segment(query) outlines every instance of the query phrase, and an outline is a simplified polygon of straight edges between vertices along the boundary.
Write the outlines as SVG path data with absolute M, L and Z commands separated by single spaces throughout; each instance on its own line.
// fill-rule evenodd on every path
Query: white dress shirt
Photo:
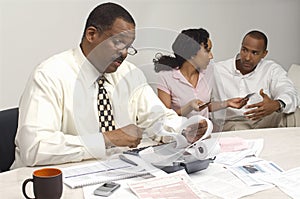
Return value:
M 98 86 L 96 80 L 100 75 L 98 71 L 87 61 L 80 48 L 78 48 L 61 53 L 50 58 L 38 66 L 30 77 L 20 101 L 19 110 L 20 110 L 18 131 L 16 137 L 16 159 L 12 168 L 23 166 L 45 165 L 79 161 L 91 158 L 101 158 L 105 157 L 107 151 L 105 145 L 103 136 L 99 131 L 99 123 L 97 105 Z M 174 132 L 178 131 L 181 124 L 186 118 L 178 117 L 174 111 L 165 107 L 148 84 L 142 71 L 125 60 L 115 73 L 104 74 L 108 81 L 104 85 L 111 100 L 116 125 L 116 129 L 129 124 L 135 124 L 144 129 L 148 136 L 154 136 L 151 127 L 157 120 L 174 120 L 171 125 Z
M 228 60 L 215 63 L 213 67 L 215 82 L 213 90 L 213 96 L 214 100 L 224 100 L 237 97 L 245 97 L 247 94 L 255 92 L 255 95 L 251 96 L 248 102 L 249 105 L 263 100 L 259 93 L 260 89 L 272 99 L 275 100 L 282 100 L 286 105 L 282 112 L 286 113 L 290 113 L 295 111 L 299 103 L 299 99 L 297 97 L 297 92 L 291 80 L 287 76 L 287 72 L 278 64 L 270 60 L 261 60 L 253 72 L 245 75 L 241 74 L 239 70 L 236 69 L 236 60 L 240 58 L 238 54 L 236 57 Z M 226 120 L 243 120 L 244 118 L 243 113 L 246 111 L 245 108 L 239 109 L 228 108 L 221 114 L 215 114 L 216 119 L 222 119 L 219 117 L 225 117 Z

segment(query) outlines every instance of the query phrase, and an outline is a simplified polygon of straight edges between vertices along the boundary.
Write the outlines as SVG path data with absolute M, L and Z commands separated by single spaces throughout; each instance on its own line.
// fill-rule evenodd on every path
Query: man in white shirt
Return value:
M 284 113 L 291 113 L 295 112 L 299 103 L 296 90 L 292 82 L 287 76 L 287 72 L 278 64 L 273 61 L 264 59 L 268 52 L 267 47 L 268 40 L 265 34 L 259 31 L 254 30 L 247 33 L 243 39 L 240 53 L 235 57 L 228 60 L 215 63 L 213 68 L 214 70 L 215 83 L 213 91 L 213 98 L 216 100 L 224 100 L 235 97 L 246 97 L 247 94 L 256 93 L 248 97 L 248 105 L 241 109 L 235 109 L 229 108 L 221 114 L 216 113 L 214 116 L 216 121 L 219 121 L 219 125 L 222 124 L 222 116 L 224 124 L 222 131 L 258 128 L 277 127 Z
M 142 136 L 155 137 L 154 124 L 165 125 L 167 121 L 173 125 L 165 127 L 171 132 L 179 133 L 180 126 L 186 119 L 178 116 L 174 111 L 166 108 L 161 102 L 148 84 L 141 70 L 124 60 L 128 54 L 133 55 L 137 52 L 132 45 L 135 38 L 135 23 L 131 15 L 122 7 L 113 3 L 105 3 L 96 7 L 88 17 L 80 46 L 76 48 L 56 55 L 41 63 L 31 75 L 21 99 L 19 109 L 20 113 L 18 131 L 16 137 L 16 159 L 12 167 L 56 164 L 79 161 L 92 158 L 102 158 L 109 154 L 117 151 L 122 147 L 136 147 L 141 142 Z M 112 108 L 115 125 L 115 130 L 100 132 L 100 126 L 97 101 L 99 87 L 97 81 L 104 78 L 104 87 L 108 94 Z M 206 131 L 209 120 L 200 119 L 199 123 L 191 125 L 185 135 L 189 142 L 196 142 Z

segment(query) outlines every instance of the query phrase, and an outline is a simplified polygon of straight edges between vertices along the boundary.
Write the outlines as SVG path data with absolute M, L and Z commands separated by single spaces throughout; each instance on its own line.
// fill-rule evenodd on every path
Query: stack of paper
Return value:
M 143 167 L 130 164 L 119 159 L 110 159 L 112 160 L 100 161 L 95 163 L 91 163 L 77 166 L 68 167 L 63 169 L 63 180 L 65 184 L 72 188 L 82 187 L 83 186 L 101 183 L 111 181 L 124 179 L 139 176 L 150 174 Z

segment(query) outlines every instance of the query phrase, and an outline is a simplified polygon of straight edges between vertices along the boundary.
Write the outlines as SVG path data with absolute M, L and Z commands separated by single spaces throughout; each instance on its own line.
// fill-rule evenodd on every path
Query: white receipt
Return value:
M 154 148 L 155 147 L 149 147 L 139 152 L 139 156 L 145 161 L 149 163 L 155 164 L 157 165 L 172 166 L 174 161 L 177 161 L 181 157 L 184 150 L 185 149 L 176 149 L 172 143 L 168 144 L 164 144 Z
M 199 140 L 193 148 L 195 152 L 195 155 L 194 155 L 197 159 L 202 160 L 209 158 L 213 158 L 214 157 L 218 154 L 219 154 L 221 149 L 218 140 L 214 138 L 209 138 L 211 139 L 207 139 L 200 141 Z
M 166 126 L 173 126 L 170 124 L 164 125 L 164 123 L 163 122 L 159 122 L 155 124 L 153 128 L 155 131 L 157 136 L 170 137 L 172 137 L 176 142 L 177 143 L 176 148 L 183 148 L 188 146 L 189 145 L 186 139 L 181 133 L 190 125 L 199 123 L 199 121 L 204 120 L 206 120 L 208 127 L 205 133 L 199 140 L 202 140 L 206 138 L 211 134 L 213 127 L 212 122 L 208 119 L 200 115 L 196 115 L 191 117 L 184 122 L 179 129 L 179 133 L 175 133 L 171 131 L 168 130 Z

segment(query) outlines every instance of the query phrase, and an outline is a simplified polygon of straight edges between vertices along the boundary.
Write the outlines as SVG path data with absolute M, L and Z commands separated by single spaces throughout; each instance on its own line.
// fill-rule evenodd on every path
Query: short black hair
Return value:
M 264 50 L 268 49 L 267 48 L 268 43 L 268 39 L 266 35 L 262 32 L 257 30 L 253 30 L 249 32 L 244 36 L 242 43 L 246 37 L 249 36 L 256 39 L 262 39 L 264 42 Z
M 125 21 L 129 23 L 131 23 L 135 25 L 135 21 L 131 15 L 126 9 L 119 5 L 114 3 L 109 2 L 107 3 L 101 4 L 96 7 L 92 11 L 89 15 L 87 20 L 86 23 L 83 36 L 83 38 L 88 27 L 93 26 L 100 28 L 103 31 L 110 29 L 117 18 L 121 18 Z

